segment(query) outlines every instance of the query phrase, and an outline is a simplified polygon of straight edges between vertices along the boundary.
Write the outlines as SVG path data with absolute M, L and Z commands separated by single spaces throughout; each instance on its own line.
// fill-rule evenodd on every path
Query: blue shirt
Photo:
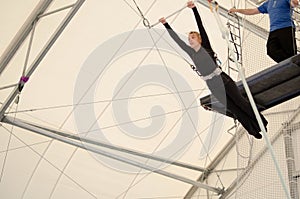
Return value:
M 262 5 L 258 7 L 259 12 L 262 13 L 267 13 L 269 14 L 270 22 L 270 31 L 272 31 L 283 28 L 293 26 L 291 27 L 295 27 L 295 26 L 292 19 L 293 9 L 290 4 L 290 0 L 267 0 L 267 1 L 262 4 Z

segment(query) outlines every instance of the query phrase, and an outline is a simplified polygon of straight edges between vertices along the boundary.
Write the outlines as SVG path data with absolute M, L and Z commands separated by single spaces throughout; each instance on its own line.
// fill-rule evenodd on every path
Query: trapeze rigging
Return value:
M 215 6 L 215 9 L 211 8 L 223 37 L 226 40 L 229 51 L 229 56 L 234 62 L 241 78 L 241 82 L 248 99 L 249 99 L 251 105 L 258 123 L 259 127 L 265 138 L 273 159 L 275 165 L 279 165 L 278 164 L 273 151 L 269 140 L 266 135 L 266 124 L 268 123 L 259 112 L 259 111 L 253 97 L 248 84 L 247 83 L 245 75 L 241 65 L 240 66 L 235 56 L 234 58 L 234 51 L 229 41 L 229 31 L 223 26 L 219 15 L 217 11 L 218 7 L 218 3 L 214 1 L 207 1 Z M 201 46 L 202 44 L 207 52 L 214 52 L 211 48 L 209 43 L 203 43 L 208 41 L 205 31 L 202 27 L 202 23 L 199 15 L 193 3 L 194 2 L 188 2 L 188 7 L 193 8 L 195 16 L 199 29 L 200 34 L 201 36 L 198 42 L 200 44 L 194 43 L 194 32 L 189 32 L 189 37 L 190 47 L 187 47 L 185 43 L 181 40 L 166 21 L 167 17 L 159 20 L 166 28 L 169 34 L 173 39 L 193 60 L 196 66 L 199 61 L 194 57 L 196 53 L 200 52 Z M 239 111 L 237 111 L 233 108 L 229 106 L 229 108 L 226 107 L 226 110 L 233 111 L 232 115 L 240 121 L 250 134 L 254 135 L 257 139 L 261 138 L 252 132 L 250 127 L 247 127 L 247 122 L 243 123 L 242 118 L 245 116 L 239 115 Z M 219 103 L 225 106 L 226 102 L 224 103 L 219 95 L 215 90 L 214 87 L 207 82 L 208 86 Z M 213 75 L 205 75 L 204 80 L 206 81 L 211 79 L 217 76 L 222 74 L 221 71 L 217 73 L 214 71 L 210 73 Z M 204 69 L 198 68 L 196 70 L 198 74 L 199 74 L 206 73 Z M 278 166 L 277 167 L 277 171 L 281 179 L 284 179 Z M 282 180 L 282 185 L 284 189 L 287 196 L 289 195 L 286 187 Z M 299 88 L 296 88 L 295 94 L 292 94 L 293 97 L 299 94 Z M 203 62 L 207 66 L 211 65 L 207 62 Z M 296 68 L 299 69 L 298 65 L 296 63 Z M 202 41 L 201 37 L 204 37 L 204 41 Z M 211 55 L 210 55 L 213 60 L 215 58 Z M 298 80 L 295 81 L 299 83 L 296 85 L 300 85 Z M 149 29 L 154 26 L 148 26 Z M 226 92 L 226 97 L 228 91 L 229 87 Z M 199 57 L 204 56 L 199 54 Z M 200 73 L 198 71 L 198 70 L 203 71 Z M 228 101 L 229 102 L 227 98 L 227 107 L 228 105 Z M 296 77 L 300 76 L 296 74 Z M 223 107 L 223 112 L 225 112 L 224 109 Z M 214 103 L 211 107 L 215 105 Z M 248 120 L 249 122 L 252 120 Z M 248 113 L 248 111 L 245 112 Z
M 266 130 L 260 115 L 259 112 L 265 110 L 300 95 L 300 77 L 299 56 L 297 55 L 277 64 L 270 68 L 260 72 L 250 77 L 246 78 L 243 73 L 240 64 L 238 63 L 239 55 L 235 45 L 233 50 L 228 38 L 233 35 L 222 25 L 218 11 L 218 3 L 214 1 L 209 1 L 211 8 L 211 10 L 216 19 L 223 37 L 227 42 L 229 50 L 229 57 L 236 65 L 242 79 L 241 81 L 237 83 L 238 87 L 243 95 L 248 97 L 258 121 L 259 126 L 265 137 Z M 205 108 L 222 113 L 233 118 L 233 114 L 228 110 L 224 111 L 224 106 L 217 100 L 211 94 L 200 99 L 201 105 Z M 183 178 L 177 175 L 173 175 L 162 171 L 154 171 L 156 172 L 193 185 L 204 188 L 222 195 L 223 190 L 219 188 L 215 188 L 203 185 L 203 184 Z M 159 24 L 159 22 L 152 24 L 147 20 L 138 6 L 135 1 L 134 1 L 143 20 L 143 23 L 145 27 L 150 29 Z M 30 73 L 26 76 L 25 69 L 18 85 L 18 91 L 21 92 L 24 85 L 28 80 Z M 9 123 L 16 125 L 18 121 L 13 121 L 14 119 L 4 116 L 4 110 L 1 110 L 1 122 Z M 70 138 L 70 135 L 64 135 L 60 134 L 59 139 L 60 140 L 78 147 L 82 147 L 76 142 L 63 139 L 60 137 L 65 137 Z M 127 162 L 128 163 L 148 170 L 152 171 L 155 169 L 133 162 Z M 103 155 L 110 156 L 110 154 L 102 152 L 92 147 L 87 150 L 89 150 Z M 167 19 L 186 8 L 185 6 L 177 11 L 164 18 Z M 38 127 L 31 126 L 30 128 L 22 126 L 24 124 L 17 124 L 22 128 L 27 128 L 30 129 Z M 44 134 L 57 140 L 57 135 Z M 156 157 L 147 156 L 147 158 L 157 158 L 158 161 L 167 161 Z M 111 157 L 118 160 L 126 162 L 124 159 L 116 157 Z M 49 129 L 39 129 L 36 131 L 46 131 Z M 256 107 L 255 102 L 262 106 Z M 202 3 L 200 0 L 194 2 Z M 72 137 L 72 139 L 79 139 L 76 137 Z M 84 141 L 91 142 L 90 140 L 86 140 Z M 52 131 L 53 134 L 58 133 Z M 97 145 L 101 143 L 93 143 Z

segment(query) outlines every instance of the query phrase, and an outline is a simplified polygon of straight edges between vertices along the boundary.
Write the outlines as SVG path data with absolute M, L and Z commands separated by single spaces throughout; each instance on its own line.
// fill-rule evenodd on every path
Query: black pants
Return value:
M 295 36 L 295 28 L 291 27 L 288 27 L 280 29 L 270 32 L 269 35 L 267 43 L 267 54 L 277 63 L 282 61 L 292 56 L 297 54 L 297 50 Z
M 229 110 L 234 114 L 236 118 L 251 135 L 257 135 L 260 131 L 260 129 L 256 117 L 249 101 L 241 95 L 239 90 L 235 83 L 226 73 L 222 72 L 220 75 L 206 81 L 208 86 L 212 93 L 218 100 L 221 103 Z M 268 124 L 267 120 L 260 114 L 261 117 L 265 126 Z

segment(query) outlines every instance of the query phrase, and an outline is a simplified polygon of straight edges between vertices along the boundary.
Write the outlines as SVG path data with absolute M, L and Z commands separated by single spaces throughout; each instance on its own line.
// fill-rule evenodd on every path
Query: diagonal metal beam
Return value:
M 232 149 L 235 145 L 236 141 L 240 139 L 242 137 L 243 133 L 243 131 L 237 131 L 236 135 L 235 135 L 236 137 L 233 136 L 223 149 L 217 154 L 215 159 L 212 160 L 210 164 L 206 167 L 207 172 L 202 174 L 198 177 L 197 181 L 202 182 L 203 182 L 208 179 L 209 175 L 211 174 L 224 158 Z M 188 191 L 184 197 L 184 199 L 189 199 L 193 198 L 194 195 L 198 189 L 198 187 L 192 186 Z
M 84 137 L 85 136 L 80 136 L 73 134 L 68 133 L 46 127 L 40 125 L 34 124 L 30 122 L 19 119 L 14 119 L 8 116 L 5 116 L 2 122 L 7 123 L 14 125 L 16 123 L 11 121 L 16 120 L 18 124 L 26 124 L 27 130 L 32 130 L 28 127 L 32 127 L 32 129 L 36 131 L 38 129 L 41 131 L 45 131 L 61 136 L 71 139 L 94 145 L 113 150 L 133 155 L 158 161 L 163 163 L 167 163 L 170 164 L 184 168 L 202 172 L 206 171 L 206 169 L 204 168 L 176 161 L 174 161 L 164 158 L 148 154 L 143 153 L 129 149 L 109 144 L 99 141 Z
M 263 156 L 265 154 L 268 152 L 268 148 L 266 145 L 265 147 L 261 149 L 253 160 L 251 164 L 247 166 L 247 168 L 237 177 L 235 181 L 231 183 L 231 184 L 224 192 L 220 198 L 220 199 L 224 199 L 233 192 L 238 185 L 238 181 L 239 183 L 250 170 L 251 172 L 251 169 Z M 272 137 L 271 142 L 273 144 L 281 137 L 286 129 L 286 127 L 284 124 L 281 129 Z M 285 123 L 287 124 L 291 124 L 297 117 L 300 113 L 300 105 L 297 109 Z
M 298 189 L 297 180 L 295 177 L 295 174 L 297 166 L 295 158 L 295 155 L 297 155 L 297 153 L 295 153 L 296 146 L 294 146 L 293 138 L 293 134 L 299 129 L 300 129 L 300 122 L 294 123 L 289 123 L 289 122 L 284 124 L 283 135 L 285 150 L 287 170 L 288 182 L 290 194 L 292 199 L 299 199 L 299 193 Z
M 38 4 L 34 9 L 23 25 L 17 33 L 13 39 L 0 58 L 0 76 L 4 70 L 7 66 L 18 50 L 30 33 L 33 27 L 35 22 L 39 20 L 39 16 L 44 13 L 53 1 L 54 0 L 41 0 Z
M 39 134 L 59 141 L 84 149 L 115 160 L 120 161 L 133 166 L 144 169 L 148 171 L 152 172 L 183 182 L 190 184 L 199 188 L 202 188 L 214 192 L 218 194 L 223 194 L 223 189 L 213 187 L 187 178 L 179 175 L 162 170 L 158 168 L 143 164 L 137 161 L 129 159 L 125 157 L 118 155 L 112 153 L 104 150 L 102 150 L 98 147 L 87 145 L 81 142 L 81 140 L 77 140 L 73 138 L 67 137 L 62 133 L 50 131 L 45 128 L 41 128 L 35 125 L 22 121 L 22 120 L 10 117 L 4 117 L 2 122 L 16 126 Z
M 239 20 L 240 21 L 244 21 L 244 23 L 239 24 L 244 27 L 243 28 L 249 31 L 266 40 L 268 37 L 269 32 L 263 28 L 245 19 L 238 15 L 237 16 Z M 225 8 L 219 5 L 218 6 L 218 11 L 220 15 L 226 18 L 228 17 L 228 10 Z M 210 8 L 209 4 L 207 0 L 196 0 L 196 2 L 197 2 L 209 9 L 211 9 Z M 247 24 L 245 27 L 244 24 Z
M 239 24 L 245 29 L 253 33 L 263 39 L 266 40 L 268 39 L 269 31 L 247 20 L 239 15 L 237 15 L 239 21 L 244 21 L 244 23 Z M 219 5 L 218 10 L 219 14 L 224 17 L 227 18 L 228 16 L 228 10 L 225 8 Z M 209 9 L 210 9 L 209 2 L 208 4 L 207 0 L 195 0 L 195 2 L 197 2 L 203 6 L 204 6 Z M 258 1 L 254 0 L 249 0 L 249 2 L 255 5 L 259 5 L 265 1 L 265 0 Z M 300 20 L 299 18 L 299 14 L 297 15 L 294 14 L 295 21 Z M 298 46 L 297 49 L 298 53 L 300 50 L 300 46 Z M 296 30 L 300 28 L 298 27 L 297 26 L 297 22 L 296 25 Z M 229 19 L 230 21 L 230 18 Z M 244 25 L 245 24 L 247 25 Z
M 240 139 L 243 135 L 242 131 L 238 131 L 235 136 L 237 137 L 234 137 L 234 135 L 231 139 L 221 151 L 217 154 L 216 158 L 212 160 L 212 162 L 208 165 L 207 170 L 208 171 L 206 174 L 204 173 L 196 180 L 203 183 L 220 163 L 226 155 L 229 151 L 230 152 L 235 145 L 237 141 L 241 140 Z M 248 165 L 248 167 L 244 169 L 243 173 L 240 174 L 231 184 L 228 188 L 224 190 L 224 192 L 220 197 L 220 199 L 223 198 L 225 199 L 235 189 L 238 183 L 242 178 L 242 177 L 246 175 L 249 171 L 252 165 Z M 190 188 L 190 189 L 186 194 L 184 198 L 187 199 L 193 198 L 193 197 L 198 188 L 194 186 Z M 292 123 L 300 113 L 300 105 L 291 117 L 290 117 L 286 123 Z M 258 161 L 261 156 L 267 152 L 268 148 L 265 146 L 256 157 L 253 161 L 254 163 Z M 274 143 L 282 134 L 282 130 L 281 130 L 272 138 L 271 142 Z
M 66 27 L 73 17 L 77 12 L 81 6 L 85 1 L 86 0 L 78 0 L 74 5 L 70 11 L 68 13 L 64 19 L 54 33 L 45 45 L 31 65 L 25 75 L 26 77 L 30 77 L 35 70 L 46 55 L 47 53 Z M 5 112 L 10 105 L 18 94 L 19 93 L 18 88 L 19 87 L 15 87 L 13 91 L 12 91 L 10 95 L 3 104 L 0 109 L 0 121 L 2 121 Z

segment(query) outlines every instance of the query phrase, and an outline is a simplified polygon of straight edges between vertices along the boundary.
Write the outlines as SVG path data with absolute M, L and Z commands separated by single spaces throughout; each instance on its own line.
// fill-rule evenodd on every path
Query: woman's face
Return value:
M 201 43 L 200 44 L 200 39 L 198 35 L 195 33 L 190 33 L 188 39 L 189 43 L 192 48 L 198 47 Z

